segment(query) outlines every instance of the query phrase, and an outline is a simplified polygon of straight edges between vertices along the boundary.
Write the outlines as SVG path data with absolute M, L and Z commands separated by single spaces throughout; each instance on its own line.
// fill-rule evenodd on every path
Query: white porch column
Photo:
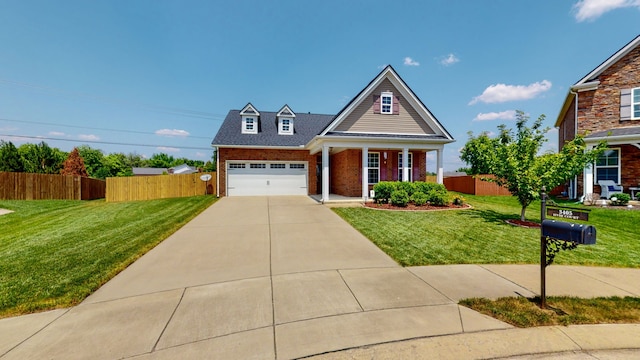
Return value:
M 368 147 L 363 147 L 362 150 L 362 195 L 363 201 L 366 201 L 368 197 L 368 162 Z
M 436 180 L 438 184 L 443 184 L 443 148 L 436 150 L 437 156 L 437 171 Z
M 586 167 L 583 173 L 583 196 L 588 194 L 593 193 L 594 179 L 594 168 L 595 164 L 590 164 L 590 166 Z M 585 150 L 589 151 L 593 149 L 595 147 L 592 145 L 587 145 Z
M 409 169 L 408 164 L 409 166 L 408 155 L 408 148 L 404 147 L 406 148 L 403 148 L 402 157 L 402 181 L 406 182 L 409 181 Z
M 323 144 L 322 151 L 322 202 L 325 202 L 329 200 L 329 147 Z

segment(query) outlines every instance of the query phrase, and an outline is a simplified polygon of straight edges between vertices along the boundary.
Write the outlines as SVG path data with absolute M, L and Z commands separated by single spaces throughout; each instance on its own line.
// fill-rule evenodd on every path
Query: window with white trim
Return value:
M 296 164 L 294 163 L 289 165 L 290 169 L 303 169 L 305 168 L 305 164 Z
M 379 182 L 379 172 L 380 174 L 379 163 L 380 165 L 379 158 L 380 154 L 376 152 L 368 152 L 368 184 L 375 184 Z
M 382 92 L 380 100 L 380 110 L 381 114 L 392 114 L 393 112 L 393 93 L 389 92 Z
M 257 125 L 256 118 L 252 117 L 243 117 L 242 122 L 242 133 L 246 133 L 253 134 L 257 133 Z
M 286 118 L 281 118 L 279 121 L 279 134 L 285 134 L 290 135 L 288 134 L 293 134 L 292 127 L 292 119 Z
M 613 181 L 617 184 L 620 184 L 620 151 L 619 147 L 614 149 L 609 149 L 605 150 L 603 154 L 596 160 L 595 169 L 595 179 L 596 184 L 601 180 L 609 180 Z
M 270 168 L 273 169 L 284 169 L 286 168 L 286 164 L 282 163 L 272 163 L 271 165 L 270 163 Z
M 403 157 L 403 153 L 401 152 L 399 153 L 398 154 L 398 181 L 403 181 L 403 165 L 402 161 Z M 412 154 L 410 151 L 408 154 L 408 165 L 409 169 L 408 174 L 408 181 L 411 182 L 413 181 L 413 173 L 412 169 L 413 167 Z
M 632 118 L 635 119 L 640 119 L 640 88 L 636 88 L 632 89 Z
M 245 168 L 245 164 L 243 163 L 229 163 L 229 169 L 243 169 Z
M 251 169 L 262 169 L 266 168 L 266 164 L 262 163 L 251 163 L 250 166 Z

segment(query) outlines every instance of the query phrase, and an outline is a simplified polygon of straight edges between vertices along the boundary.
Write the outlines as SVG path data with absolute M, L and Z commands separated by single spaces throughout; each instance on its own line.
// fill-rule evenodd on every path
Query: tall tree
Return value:
M 20 154 L 25 172 L 51 174 L 59 174 L 63 163 L 67 156 L 66 153 L 56 148 L 49 147 L 44 141 L 38 144 L 24 144 L 19 147 L 18 150 Z
M 63 165 L 63 169 L 61 171 L 61 175 L 71 175 L 76 176 L 89 177 L 83 161 L 82 157 L 81 157 L 77 148 L 74 148 L 65 161 Z
M 24 168 L 20 154 L 15 146 L 12 142 L 6 142 L 0 139 L 0 171 L 13 172 L 24 172 Z
M 87 145 L 82 145 L 77 147 L 78 151 L 80 155 L 83 159 L 87 172 L 89 176 L 97 178 L 102 178 L 98 173 L 103 166 L 103 161 L 104 155 L 101 149 L 94 149 Z
M 154 154 L 149 158 L 148 163 L 150 167 L 159 168 L 169 168 L 173 166 L 174 158 L 173 156 L 165 154 L 166 153 L 157 153 L 159 154 Z
M 594 162 L 607 146 L 605 142 L 601 142 L 593 150 L 587 150 L 583 137 L 579 136 L 564 145 L 558 153 L 546 153 L 542 155 L 538 155 L 542 146 L 546 140 L 545 135 L 549 129 L 541 127 L 545 117 L 541 115 L 531 127 L 527 127 L 528 116 L 521 111 L 517 111 L 515 133 L 504 125 L 500 125 L 498 138 L 488 140 L 483 138 L 479 142 L 478 137 L 489 137 L 484 133 L 475 138 L 471 133 L 469 142 L 474 143 L 468 148 L 475 152 L 488 152 L 490 156 L 473 154 L 466 159 L 473 159 L 479 163 L 475 164 L 468 163 L 474 168 L 481 169 L 488 174 L 494 175 L 495 179 L 485 179 L 506 187 L 518 200 L 521 206 L 520 220 L 524 221 L 526 208 L 535 200 L 539 198 L 539 193 L 543 185 L 550 190 L 563 183 L 572 177 L 577 175 Z
M 469 168 L 465 169 L 469 175 L 486 174 L 491 173 L 491 169 L 496 160 L 496 153 L 493 151 L 496 146 L 497 138 L 491 138 L 487 132 L 483 132 L 474 138 L 472 131 L 468 132 L 469 138 L 468 142 L 462 147 L 460 158 L 470 166 Z

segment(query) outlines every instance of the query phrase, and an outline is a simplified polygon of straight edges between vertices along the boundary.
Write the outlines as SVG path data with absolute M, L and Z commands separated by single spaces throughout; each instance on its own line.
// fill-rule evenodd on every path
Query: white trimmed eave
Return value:
M 255 149 L 264 149 L 285 150 L 305 150 L 305 145 L 289 146 L 278 146 L 256 145 L 220 145 L 212 144 L 213 147 L 222 148 L 232 148 Z
M 625 56 L 639 45 L 640 45 L 640 35 L 626 45 L 621 49 L 615 53 L 605 61 L 575 84 L 577 85 L 585 83 L 592 79 L 596 78 L 612 65 L 618 61 Z
M 559 127 L 565 116 L 568 110 L 571 103 L 575 97 L 575 93 L 580 92 L 595 90 L 599 87 L 600 81 L 596 80 L 597 81 L 593 81 L 586 83 L 582 84 L 578 83 L 572 86 L 567 94 L 564 102 L 561 109 L 554 126 Z
M 638 147 L 640 143 L 640 134 L 634 134 L 630 135 L 623 135 L 613 136 L 595 137 L 585 138 L 585 145 L 596 145 L 602 141 L 606 141 L 608 145 L 618 145 L 629 144 L 634 145 Z
M 407 147 L 412 149 L 433 150 L 443 149 L 444 145 L 456 141 L 454 140 L 440 138 L 426 139 L 388 137 L 356 137 L 334 136 L 317 136 L 305 147 L 310 150 L 310 154 L 314 154 L 320 152 L 324 146 L 339 148 L 361 148 L 365 146 L 369 148 L 392 149 L 401 149 Z

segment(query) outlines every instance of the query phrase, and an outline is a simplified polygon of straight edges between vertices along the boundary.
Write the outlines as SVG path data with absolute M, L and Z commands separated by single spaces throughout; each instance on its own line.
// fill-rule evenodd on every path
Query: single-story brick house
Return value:
M 436 151 L 437 182 L 442 182 L 444 145 L 455 141 L 447 131 L 391 66 L 387 66 L 336 115 L 296 113 L 287 104 L 277 111 L 264 111 L 249 103 L 241 109 L 230 111 L 212 142 L 217 151 L 218 167 L 217 196 L 270 195 L 304 195 L 321 194 L 324 202 L 331 194 L 367 199 L 374 184 L 380 181 L 404 180 L 410 181 L 426 179 L 426 156 L 429 151 Z
M 602 140 L 606 140 L 610 148 L 593 165 L 585 170 L 582 175 L 571 180 L 568 189 L 571 197 L 576 198 L 592 193 L 602 193 L 598 181 L 609 180 L 623 187 L 623 192 L 630 193 L 629 189 L 639 187 L 640 181 L 640 36 L 638 36 L 581 79 L 571 87 L 555 124 L 559 131 L 559 148 L 567 141 L 571 141 L 577 134 L 585 135 L 585 141 L 588 147 L 594 147 Z

